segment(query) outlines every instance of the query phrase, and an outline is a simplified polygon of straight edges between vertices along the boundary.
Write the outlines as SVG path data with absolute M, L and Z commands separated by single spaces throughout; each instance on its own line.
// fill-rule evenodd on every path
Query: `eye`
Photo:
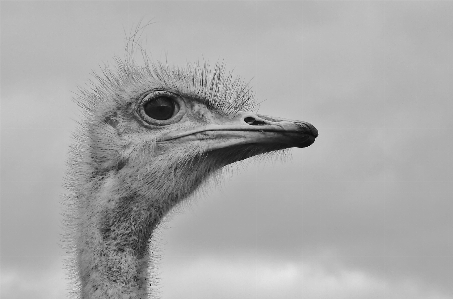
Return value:
M 158 120 L 167 120 L 171 118 L 175 114 L 176 108 L 176 104 L 173 98 L 166 96 L 160 96 L 146 102 L 143 107 L 146 115 L 153 119 Z
M 161 126 L 175 123 L 181 120 L 185 113 L 185 101 L 179 96 L 171 92 L 158 90 L 150 92 L 144 95 L 141 100 L 137 112 L 139 117 L 143 120 L 145 125 L 156 125 Z

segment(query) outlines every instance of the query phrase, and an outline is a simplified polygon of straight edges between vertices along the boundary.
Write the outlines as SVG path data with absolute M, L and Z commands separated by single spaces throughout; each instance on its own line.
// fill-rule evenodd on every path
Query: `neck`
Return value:
M 148 279 L 147 271 L 149 264 L 149 258 L 147 254 L 139 258 L 135 252 L 128 249 L 124 250 L 119 247 L 106 245 L 101 242 L 90 242 L 85 239 L 85 248 L 81 249 L 79 253 L 79 270 L 83 273 L 81 276 L 81 299 L 104 299 L 108 298 L 115 299 L 143 299 L 148 298 Z
M 165 214 L 181 200 L 188 196 L 206 179 L 207 175 L 215 170 L 218 163 L 210 162 L 199 163 L 197 159 L 187 162 L 182 166 L 171 161 L 167 158 L 163 158 L 151 165 L 143 165 L 138 169 L 131 167 L 127 171 L 121 170 L 112 170 L 94 179 L 88 179 L 77 188 L 76 195 L 78 210 L 77 262 L 81 286 L 81 299 L 141 299 L 148 298 L 150 283 L 147 270 L 152 266 L 152 260 L 149 255 L 149 242 L 155 229 Z M 175 161 L 180 158 L 174 157 Z
M 135 194 L 127 194 L 117 195 L 119 183 L 115 175 L 111 174 L 98 185 L 97 192 L 86 193 L 91 195 L 84 199 L 81 210 L 78 245 L 78 263 L 81 285 L 82 299 L 114 299 L 118 298 L 125 299 L 140 299 L 148 298 L 149 279 L 147 270 L 151 263 L 148 252 L 148 244 L 154 229 L 160 221 L 164 213 L 161 208 L 150 203 L 162 202 L 156 198 Z

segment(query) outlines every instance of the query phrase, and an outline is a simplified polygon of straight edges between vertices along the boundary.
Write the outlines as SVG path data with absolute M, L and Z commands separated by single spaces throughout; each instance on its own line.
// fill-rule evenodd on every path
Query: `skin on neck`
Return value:
M 78 271 L 81 282 L 81 299 L 103 299 L 107 298 L 138 299 L 148 298 L 151 284 L 148 271 L 153 262 L 149 255 L 149 241 L 155 228 L 172 207 L 195 191 L 208 175 L 223 165 L 215 162 L 217 160 L 204 157 L 204 163 L 200 163 L 201 156 L 193 153 L 193 160 L 182 165 L 176 161 L 181 159 L 177 156 L 157 158 L 152 164 L 143 165 L 139 170 L 133 167 L 124 167 L 119 170 L 114 169 L 100 175 L 96 179 L 84 186 L 84 191 L 80 191 L 79 220 L 77 254 Z M 133 165 L 139 161 L 129 160 L 127 165 Z
M 149 261 L 146 240 L 139 240 L 140 231 L 136 228 L 143 227 L 152 227 L 153 222 L 158 221 L 156 214 L 150 207 L 138 214 L 131 214 L 131 211 L 141 209 L 140 198 L 133 198 L 132 196 L 118 197 L 115 191 L 118 179 L 112 170 L 106 177 L 96 192 L 92 192 L 92 197 L 85 200 L 89 204 L 80 213 L 81 218 L 78 245 L 78 263 L 81 286 L 81 299 L 122 298 L 147 298 L 147 268 Z M 118 213 L 118 211 L 125 208 L 124 214 Z M 148 229 L 145 233 L 150 235 L 152 230 Z

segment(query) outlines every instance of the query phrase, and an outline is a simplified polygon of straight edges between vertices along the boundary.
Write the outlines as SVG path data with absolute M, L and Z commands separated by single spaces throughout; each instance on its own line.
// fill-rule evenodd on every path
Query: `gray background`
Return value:
M 145 30 L 142 41 L 154 60 L 165 60 L 174 65 L 183 65 L 203 58 L 212 62 L 222 59 L 238 75 L 251 82 L 261 104 L 260 113 L 310 121 L 320 130 L 320 137 L 311 147 L 301 150 L 293 149 L 284 161 L 254 161 L 240 165 L 220 186 L 213 186 L 179 213 L 172 216 L 160 233 L 162 258 L 160 262 L 161 294 L 163 298 L 440 298 L 453 298 L 453 159 L 453 2 L 187 2 L 1 2 L 1 298 L 65 298 L 67 285 L 63 268 L 63 253 L 57 244 L 61 230 L 59 204 L 67 150 L 79 114 L 77 106 L 71 102 L 72 93 L 88 82 L 90 72 L 123 52 L 125 36 L 142 19 L 155 22 Z

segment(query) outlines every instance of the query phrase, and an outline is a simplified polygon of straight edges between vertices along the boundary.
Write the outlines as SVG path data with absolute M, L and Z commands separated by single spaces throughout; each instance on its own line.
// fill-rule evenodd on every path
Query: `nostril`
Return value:
M 252 125 L 265 125 L 266 123 L 266 122 L 259 120 L 256 119 L 252 117 L 247 117 L 245 118 L 244 119 L 244 120 L 247 124 Z
M 250 117 L 246 117 L 244 120 L 245 122 L 249 124 L 254 124 L 252 123 L 256 120 L 254 118 Z

